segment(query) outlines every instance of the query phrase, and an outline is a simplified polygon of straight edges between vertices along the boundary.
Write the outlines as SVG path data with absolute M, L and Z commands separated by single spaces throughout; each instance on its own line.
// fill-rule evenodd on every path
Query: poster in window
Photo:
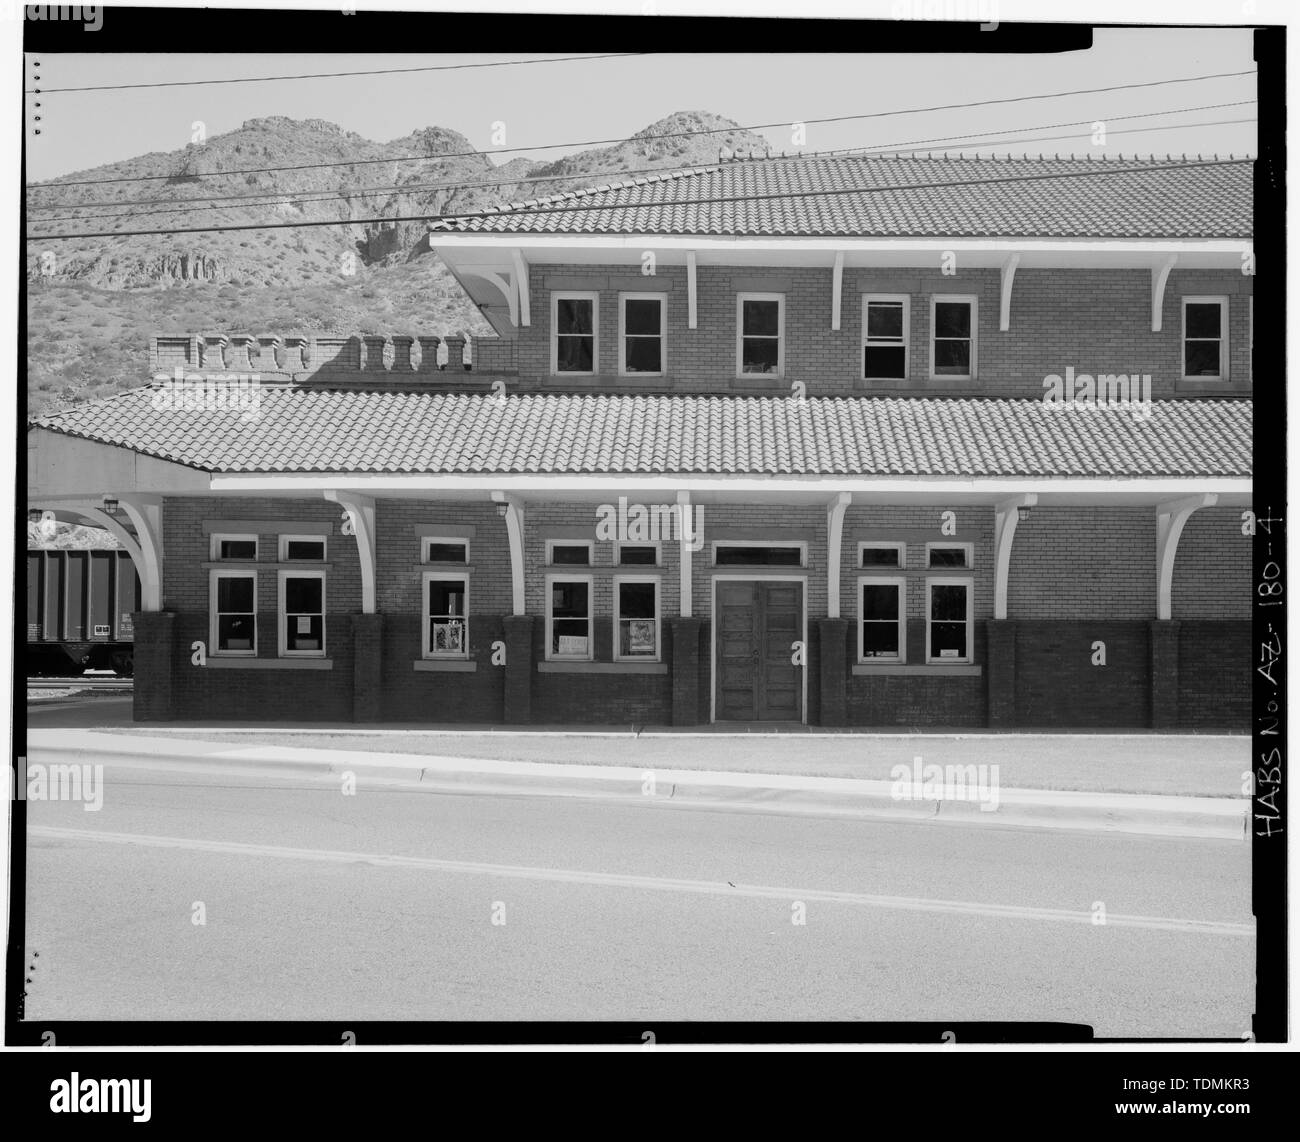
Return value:
M 557 653 L 561 655 L 587 655 L 587 636 L 559 635 Z
M 653 619 L 634 619 L 628 621 L 629 653 L 634 654 L 655 654 L 655 625 Z
M 433 651 L 441 653 L 459 653 L 463 651 L 464 646 L 463 642 L 464 630 L 463 624 L 457 622 L 433 623 Z
M 311 616 L 307 615 L 301 615 L 297 617 L 297 633 L 300 635 L 309 635 L 311 632 Z

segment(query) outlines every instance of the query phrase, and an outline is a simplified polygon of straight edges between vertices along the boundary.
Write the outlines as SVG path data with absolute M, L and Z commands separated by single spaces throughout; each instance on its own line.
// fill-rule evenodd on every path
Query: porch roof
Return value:
M 503 396 L 391 391 L 317 391 L 271 386 L 220 407 L 174 407 L 150 386 L 36 419 L 32 427 L 113 446 L 208 473 L 288 473 L 799 476 L 1057 477 L 1088 478 L 1249 477 L 1252 469 L 1252 416 L 1250 400 L 1161 400 L 1148 406 L 1063 408 L 1032 400 L 880 398 L 781 398 L 736 396 L 535 394 Z

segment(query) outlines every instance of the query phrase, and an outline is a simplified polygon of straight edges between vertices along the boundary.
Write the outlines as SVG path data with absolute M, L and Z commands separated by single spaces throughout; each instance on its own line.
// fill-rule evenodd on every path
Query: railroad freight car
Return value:
M 112 549 L 29 549 L 27 553 L 27 675 L 78 674 L 87 669 L 111 669 L 124 676 L 133 673 L 133 614 L 140 609 L 141 590 L 138 575 L 127 552 Z

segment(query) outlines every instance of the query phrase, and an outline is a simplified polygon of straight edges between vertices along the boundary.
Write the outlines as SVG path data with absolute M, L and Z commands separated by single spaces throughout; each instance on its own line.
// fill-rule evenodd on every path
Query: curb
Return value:
M 47 755 L 111 758 L 110 764 L 188 772 L 228 772 L 266 776 L 309 776 L 336 781 L 353 772 L 358 782 L 461 794 L 482 793 L 630 800 L 667 807 L 788 813 L 1011 827 L 1052 828 L 1243 841 L 1247 837 L 1248 799 L 1001 788 L 992 811 L 972 800 L 916 800 L 895 798 L 893 781 L 761 773 L 655 769 L 375 753 L 360 754 L 284 747 L 214 748 L 214 743 L 153 741 L 146 744 L 128 737 L 67 730 L 29 732 L 29 761 Z

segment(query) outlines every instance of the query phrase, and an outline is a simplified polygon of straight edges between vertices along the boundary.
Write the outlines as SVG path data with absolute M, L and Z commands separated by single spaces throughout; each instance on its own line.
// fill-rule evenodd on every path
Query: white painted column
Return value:
M 843 271 L 844 267 L 844 251 L 837 251 L 833 264 L 831 331 L 839 331 L 841 327 Z
M 524 509 L 521 500 L 502 491 L 491 491 L 491 498 L 496 503 L 506 505 L 505 519 L 511 560 L 512 612 L 516 617 L 526 614 L 525 572 L 524 551 Z
M 840 492 L 828 505 L 827 516 L 828 537 L 827 542 L 827 614 L 829 618 L 839 618 L 841 611 L 841 559 L 843 523 L 846 511 L 852 500 L 852 494 L 847 492 Z
M 679 613 L 681 618 L 691 618 L 693 613 L 693 552 L 690 544 L 699 540 L 702 534 L 701 522 L 693 517 L 689 491 L 681 490 L 677 494 L 679 533 Z M 689 519 L 692 525 L 688 530 L 686 525 Z
M 1159 333 L 1162 329 L 1163 299 L 1168 278 L 1171 271 L 1178 261 L 1178 255 L 1171 255 L 1159 266 L 1151 268 L 1151 331 Z
M 1166 621 L 1172 618 L 1172 578 L 1177 548 L 1182 531 L 1190 515 L 1199 508 L 1214 506 L 1218 499 L 1216 494 L 1208 493 L 1165 502 L 1157 506 L 1157 619 Z
M 512 263 L 516 289 L 518 310 L 518 327 L 530 327 L 530 290 L 527 264 L 520 250 L 515 248 L 511 253 Z
M 694 251 L 687 251 L 686 258 L 688 297 L 688 329 L 697 329 L 697 294 L 696 271 L 696 255 Z
M 375 614 L 377 609 L 375 520 L 375 505 L 373 497 L 350 492 L 326 491 L 324 495 L 326 499 L 339 504 L 347 512 L 355 534 L 360 564 L 362 591 L 362 614 Z
M 118 496 L 120 506 L 130 519 L 136 535 L 136 542 L 140 557 L 136 564 L 141 579 L 141 607 L 144 612 L 161 612 L 162 556 L 162 497 L 155 495 Z
M 999 331 L 1009 331 L 1010 310 L 1012 294 L 1016 272 L 1020 261 L 1020 254 L 1016 253 L 1009 256 L 1001 266 Z
M 1007 600 L 1010 560 L 1015 533 L 1019 520 L 1019 509 L 1023 507 L 1033 507 L 1038 499 L 1037 493 L 1026 493 L 1003 500 L 997 504 L 995 520 L 995 569 L 994 620 L 1005 620 L 1007 616 Z

